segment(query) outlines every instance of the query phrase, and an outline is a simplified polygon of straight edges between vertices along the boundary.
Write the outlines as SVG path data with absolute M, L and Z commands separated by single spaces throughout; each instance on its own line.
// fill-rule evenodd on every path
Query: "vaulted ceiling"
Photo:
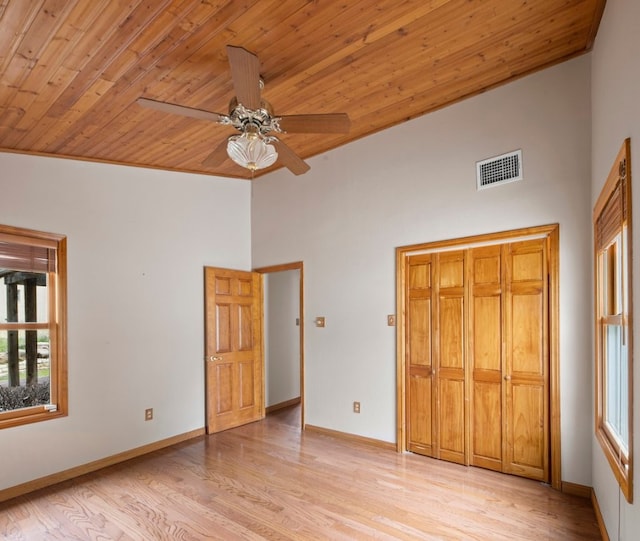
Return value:
M 259 56 L 264 98 L 272 104 L 276 115 L 345 112 L 352 119 L 349 134 L 282 134 L 280 139 L 304 159 L 442 107 L 590 50 L 606 0 L 190 0 L 0 0 L 0 150 L 50 155 L 242 178 L 251 177 L 250 172 L 228 160 L 216 167 L 204 166 L 203 161 L 225 138 L 238 132 L 228 126 L 141 107 L 135 100 L 143 97 L 225 114 L 234 93 L 225 45 L 241 46 Z

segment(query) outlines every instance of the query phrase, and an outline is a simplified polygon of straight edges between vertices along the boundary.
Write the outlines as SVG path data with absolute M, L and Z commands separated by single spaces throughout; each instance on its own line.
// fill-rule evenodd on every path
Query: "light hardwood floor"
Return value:
M 389 450 L 313 432 L 300 433 L 297 408 L 276 412 L 263 421 L 211 436 L 205 436 L 0 504 L 0 539 L 15 540 L 236 540 L 389 539 L 513 541 L 520 540 L 583 541 L 601 539 L 589 500 L 563 494 L 537 482 Z

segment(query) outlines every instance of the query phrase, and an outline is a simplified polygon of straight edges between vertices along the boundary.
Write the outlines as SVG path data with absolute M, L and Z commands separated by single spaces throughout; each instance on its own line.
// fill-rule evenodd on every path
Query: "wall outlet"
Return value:
M 145 421 L 149 421 L 153 419 L 153 408 L 147 408 L 149 409 L 145 409 Z
M 356 401 L 354 401 L 353 404 L 353 412 L 356 413 L 360 413 L 360 402 Z

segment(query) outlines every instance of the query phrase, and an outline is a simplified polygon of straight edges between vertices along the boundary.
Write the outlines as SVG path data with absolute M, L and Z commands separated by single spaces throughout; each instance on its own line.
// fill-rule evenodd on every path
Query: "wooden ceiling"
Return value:
M 350 134 L 284 134 L 282 140 L 305 159 L 590 50 L 606 0 L 375 0 L 0 0 L 0 150 L 50 155 L 242 178 L 251 174 L 229 160 L 217 168 L 203 167 L 202 162 L 223 139 L 237 132 L 232 128 L 203 120 L 186 118 L 140 107 L 135 99 L 144 97 L 226 114 L 234 93 L 225 45 L 239 45 L 259 55 L 265 87 L 262 94 L 273 106 L 276 115 L 347 112 L 352 121 Z

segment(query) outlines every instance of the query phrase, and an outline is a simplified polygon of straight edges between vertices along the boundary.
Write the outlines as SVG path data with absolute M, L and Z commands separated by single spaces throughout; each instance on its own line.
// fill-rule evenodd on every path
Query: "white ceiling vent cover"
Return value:
M 477 173 L 477 190 L 479 190 L 516 181 L 522 180 L 522 151 L 518 150 L 482 161 L 476 163 Z

